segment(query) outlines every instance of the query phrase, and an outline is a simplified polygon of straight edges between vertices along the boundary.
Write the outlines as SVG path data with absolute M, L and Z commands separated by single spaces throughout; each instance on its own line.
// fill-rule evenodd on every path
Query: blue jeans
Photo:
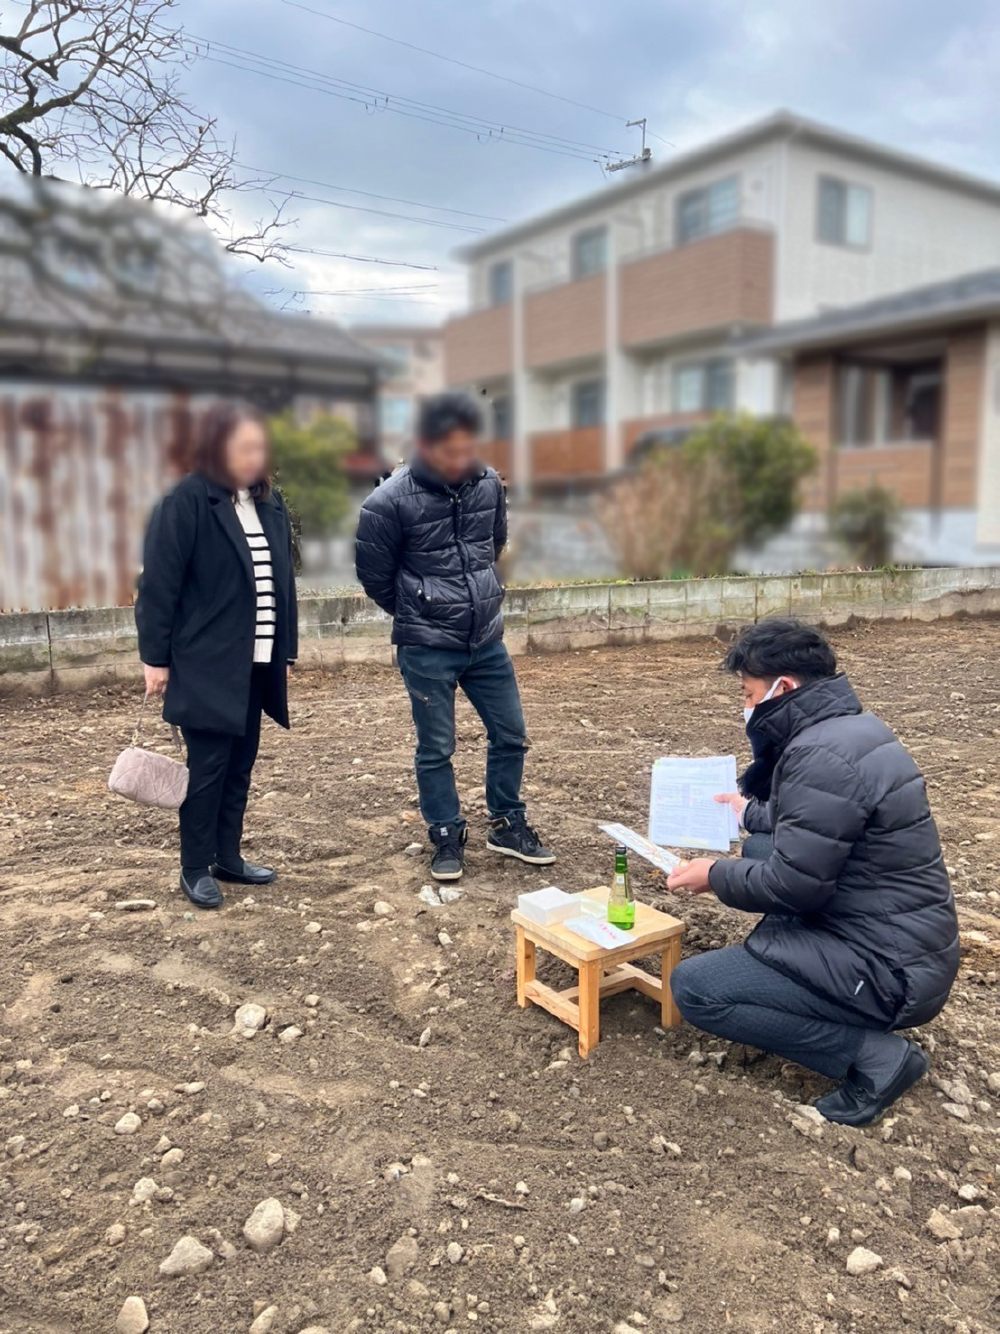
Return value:
M 527 742 L 525 725 L 513 663 L 502 641 L 496 641 L 476 650 L 455 650 L 408 646 L 398 648 L 399 667 L 410 698 L 417 739 L 415 763 L 421 814 L 429 825 L 463 825 L 452 762 L 456 739 L 454 698 L 460 686 L 484 723 L 488 740 L 486 775 L 487 808 L 491 817 L 510 816 L 525 810 L 520 794 Z
M 714 950 L 682 961 L 671 973 L 670 982 L 674 998 L 684 1018 L 700 1029 L 733 1042 L 754 1046 L 834 1079 L 843 1079 L 857 1056 L 867 1030 L 860 1017 L 819 996 L 759 960 L 742 945 Z

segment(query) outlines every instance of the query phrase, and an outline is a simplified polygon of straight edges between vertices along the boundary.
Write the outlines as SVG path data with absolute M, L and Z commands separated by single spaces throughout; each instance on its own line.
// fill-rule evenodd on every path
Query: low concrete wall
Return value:
M 1000 568 L 949 568 L 921 570 L 730 578 L 624 584 L 589 584 L 509 589 L 505 606 L 507 644 L 513 654 L 554 652 L 715 634 L 773 614 L 792 614 L 814 623 L 835 627 L 856 620 L 932 620 L 957 615 L 1000 613 Z M 111 679 L 135 679 L 140 673 L 132 608 L 0 614 L 0 691 L 85 688 Z M 357 661 L 393 664 L 389 618 L 362 595 L 303 598 L 300 603 L 300 665 L 334 670 Z

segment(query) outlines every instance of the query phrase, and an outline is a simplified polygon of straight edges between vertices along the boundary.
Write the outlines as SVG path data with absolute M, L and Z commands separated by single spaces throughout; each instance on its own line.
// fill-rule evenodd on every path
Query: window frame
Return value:
M 736 358 L 722 356 L 711 356 L 675 363 L 672 369 L 671 394 L 671 412 L 679 415 L 729 413 L 735 411 L 736 395 Z M 699 404 L 695 407 L 682 407 L 680 401 L 680 382 L 682 375 L 696 371 L 700 374 Z M 725 406 L 711 406 L 710 401 L 710 387 L 712 374 L 724 369 L 728 382 L 728 400 Z
M 600 224 L 574 233 L 571 239 L 571 275 L 575 281 L 605 273 L 608 266 L 608 228 L 606 224 Z M 580 262 L 581 246 L 594 241 L 600 241 L 600 266 L 584 269 Z
M 513 302 L 513 261 L 509 258 L 492 261 L 487 271 L 487 287 L 488 307 L 493 308 L 500 308 Z M 501 299 L 497 299 L 496 292 L 496 274 L 505 273 L 506 290 Z
M 413 403 L 411 398 L 402 394 L 388 394 L 380 400 L 379 422 L 382 433 L 391 435 L 405 434 L 411 430 L 413 419 Z M 402 405 L 403 415 L 403 425 L 398 425 L 391 424 L 388 418 L 389 404 Z
M 675 203 L 675 246 L 680 247 L 714 236 L 720 235 L 739 226 L 741 219 L 741 174 L 737 170 L 705 184 L 686 190 L 677 196 Z M 731 221 L 722 226 L 711 227 L 711 192 L 730 185 L 735 189 L 735 211 Z M 692 235 L 685 235 L 682 222 L 685 205 L 696 198 L 702 202 L 705 218 L 704 229 Z
M 602 377 L 591 377 L 573 382 L 570 395 L 570 421 L 572 430 L 583 430 L 601 428 L 606 425 L 607 411 L 606 380 Z M 597 420 L 584 422 L 579 411 L 580 398 L 583 393 L 595 389 L 598 395 L 597 404 Z
M 834 175 L 828 172 L 819 172 L 816 179 L 815 210 L 815 235 L 817 243 L 860 253 L 870 253 L 873 245 L 875 205 L 874 188 L 859 181 Z M 863 242 L 850 241 L 847 236 L 848 202 L 851 190 L 865 193 L 867 201 L 866 237 Z M 839 222 L 841 233 L 840 239 L 834 239 L 823 234 L 823 218 L 822 197 L 824 186 L 833 185 L 842 192 Z

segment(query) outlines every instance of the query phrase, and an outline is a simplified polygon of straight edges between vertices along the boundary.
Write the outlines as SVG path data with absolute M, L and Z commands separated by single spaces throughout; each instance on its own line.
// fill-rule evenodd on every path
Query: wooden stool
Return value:
M 659 1002 L 663 1027 L 677 1026 L 681 1017 L 674 1002 L 669 984 L 670 973 L 681 957 L 680 949 L 684 923 L 643 903 L 636 903 L 635 923 L 627 943 L 615 949 L 605 949 L 568 930 L 561 922 L 542 926 L 514 910 L 510 915 L 516 929 L 517 979 L 517 1004 L 523 1008 L 534 1002 L 579 1032 L 579 1055 L 585 1058 L 599 1040 L 599 999 L 633 988 Z M 536 948 L 544 949 L 578 970 L 578 985 L 559 991 L 535 979 Z M 657 951 L 661 953 L 661 978 L 656 978 L 629 962 Z M 605 904 L 609 891 L 605 886 L 589 890 L 580 896 Z

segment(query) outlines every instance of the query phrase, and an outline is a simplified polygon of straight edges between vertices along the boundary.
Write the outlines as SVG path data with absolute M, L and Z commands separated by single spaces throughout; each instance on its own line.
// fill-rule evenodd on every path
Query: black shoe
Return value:
M 460 879 L 463 873 L 464 849 L 468 836 L 466 825 L 451 825 L 434 826 L 429 829 L 429 836 L 436 848 L 431 865 L 431 876 L 439 881 L 454 881 Z
M 223 881 L 249 885 L 263 885 L 273 882 L 277 877 L 276 871 L 270 868 L 239 860 L 237 864 L 240 869 L 232 869 L 220 863 L 214 864 L 211 868 L 211 873 L 215 878 Z
M 537 834 L 528 824 L 522 812 L 509 817 L 505 816 L 490 820 L 490 831 L 487 838 L 487 847 L 491 850 L 533 865 L 550 865 L 557 859 L 541 842 Z
M 215 909 L 223 906 L 224 898 L 219 886 L 207 869 L 190 873 L 182 869 L 180 877 L 180 887 L 192 904 L 201 909 Z
M 877 1091 L 868 1079 L 852 1068 L 841 1085 L 830 1093 L 816 1100 L 813 1105 L 829 1121 L 857 1127 L 873 1124 L 882 1117 L 890 1106 L 925 1075 L 929 1067 L 929 1057 L 919 1046 L 909 1040 L 907 1053 L 897 1073 L 882 1090 Z

